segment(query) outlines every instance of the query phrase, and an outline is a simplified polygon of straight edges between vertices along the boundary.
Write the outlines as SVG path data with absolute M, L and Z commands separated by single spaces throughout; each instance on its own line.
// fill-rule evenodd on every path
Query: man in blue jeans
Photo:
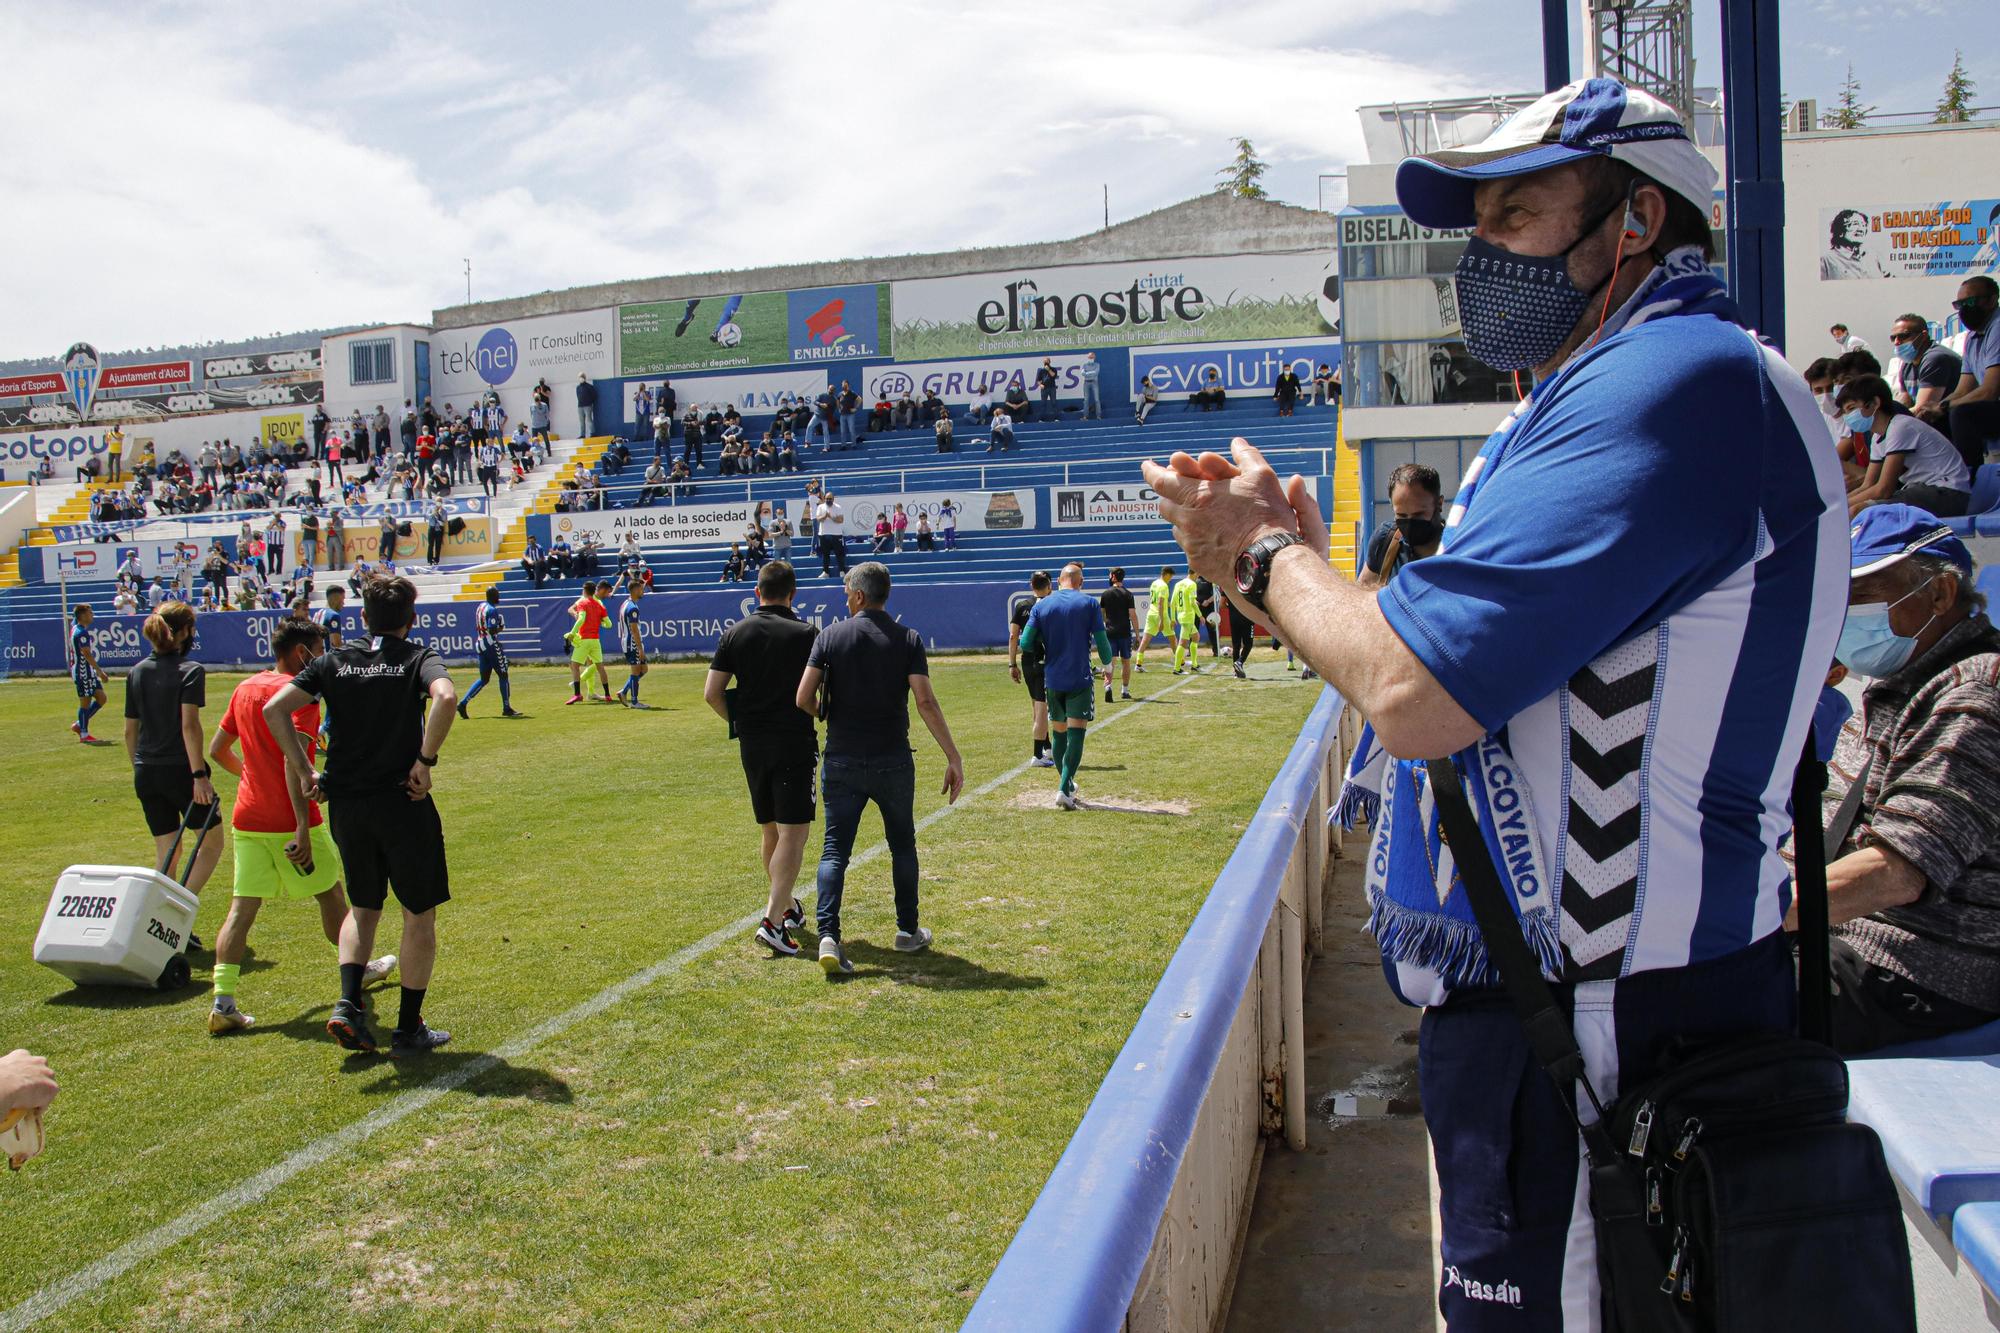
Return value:
M 893 947 L 908 954 L 924 950 L 932 940 L 932 932 L 919 924 L 919 872 L 914 815 L 915 765 L 909 742 L 908 699 L 914 695 L 918 711 L 947 760 L 942 792 L 954 804 L 964 785 L 963 763 L 931 685 L 922 637 L 885 613 L 891 574 L 880 562 L 858 564 L 845 578 L 850 618 L 827 628 L 816 638 L 795 698 L 799 708 L 828 722 L 822 766 L 825 841 L 817 876 L 819 962 L 829 977 L 854 972 L 841 944 L 840 912 L 845 876 L 863 809 L 871 799 L 879 809 L 890 854 L 898 929 Z

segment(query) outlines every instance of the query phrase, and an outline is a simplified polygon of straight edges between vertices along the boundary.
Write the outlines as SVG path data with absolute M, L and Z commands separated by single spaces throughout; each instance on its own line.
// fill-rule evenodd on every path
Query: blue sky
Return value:
M 1106 184 L 1115 221 L 1207 189 L 1235 134 L 1248 134 L 1270 162 L 1274 196 L 1313 204 L 1319 177 L 1361 154 L 1356 105 L 1527 89 L 1540 79 L 1538 5 L 1532 0 L 1237 0 L 1156 0 L 1143 8 L 1100 0 L 1025 0 L 995 8 L 906 0 L 682 0 L 678 3 L 420 5 L 383 0 L 334 5 L 0 2 L 0 48 L 9 52 L 8 160 L 17 203 L 0 213 L 0 240 L 12 260 L 0 313 L 0 358 L 55 354 L 79 338 L 107 351 L 349 323 L 418 319 L 464 297 L 463 258 L 481 299 L 628 277 L 1059 238 L 1097 228 Z M 1831 102 L 1850 59 L 1868 100 L 1888 111 L 1931 107 L 1960 32 L 1991 31 L 1994 0 L 1912 0 L 1875 12 L 1831 0 L 1784 0 L 1786 91 Z M 1698 83 L 1720 83 L 1715 0 L 1696 0 Z M 2000 103 L 2000 50 L 1989 40 L 1964 43 L 1983 102 Z

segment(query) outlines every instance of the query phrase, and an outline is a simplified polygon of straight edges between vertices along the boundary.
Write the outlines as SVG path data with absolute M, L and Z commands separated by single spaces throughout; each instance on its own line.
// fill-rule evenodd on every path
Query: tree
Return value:
M 1962 53 L 1954 51 L 1954 63 L 1945 82 L 1943 95 L 1937 107 L 1933 123 L 1944 124 L 1962 123 L 1970 120 L 1975 86 L 1963 68 Z
M 1859 85 L 1850 62 L 1843 84 L 1837 109 L 1823 116 L 1822 123 L 1825 128 L 1849 130 L 1861 128 L 1877 108 L 1872 105 L 1863 105 L 1860 100 Z
M 1267 166 L 1257 156 L 1252 142 L 1246 137 L 1239 137 L 1234 140 L 1236 155 L 1230 164 L 1217 171 L 1216 175 L 1222 178 L 1216 187 L 1217 192 L 1241 198 L 1261 199 L 1269 196 L 1258 180 L 1267 172 Z

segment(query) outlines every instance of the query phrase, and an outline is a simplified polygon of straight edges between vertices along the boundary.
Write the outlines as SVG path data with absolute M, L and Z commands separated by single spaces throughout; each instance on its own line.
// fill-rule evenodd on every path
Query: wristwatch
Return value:
M 1277 554 L 1285 548 L 1302 543 L 1302 539 L 1294 534 L 1281 532 L 1268 535 L 1254 543 L 1237 558 L 1234 567 L 1234 578 L 1239 596 L 1260 611 L 1266 610 L 1264 597 L 1268 588 L 1272 564 Z
M 196 780 L 207 779 L 211 777 L 212 769 L 204 765 L 201 769 L 191 771 L 191 778 Z
M 435 767 L 438 761 L 438 756 L 426 756 L 420 752 L 417 758 L 418 762 L 427 767 Z

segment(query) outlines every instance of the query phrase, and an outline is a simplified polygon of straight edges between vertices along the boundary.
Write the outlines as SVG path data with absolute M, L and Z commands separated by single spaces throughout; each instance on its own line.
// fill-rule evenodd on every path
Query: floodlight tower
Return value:
M 1586 74 L 1610 76 L 1651 94 L 1679 110 L 1683 120 L 1691 120 L 1693 109 L 1693 60 L 1690 0 L 1582 0 Z

